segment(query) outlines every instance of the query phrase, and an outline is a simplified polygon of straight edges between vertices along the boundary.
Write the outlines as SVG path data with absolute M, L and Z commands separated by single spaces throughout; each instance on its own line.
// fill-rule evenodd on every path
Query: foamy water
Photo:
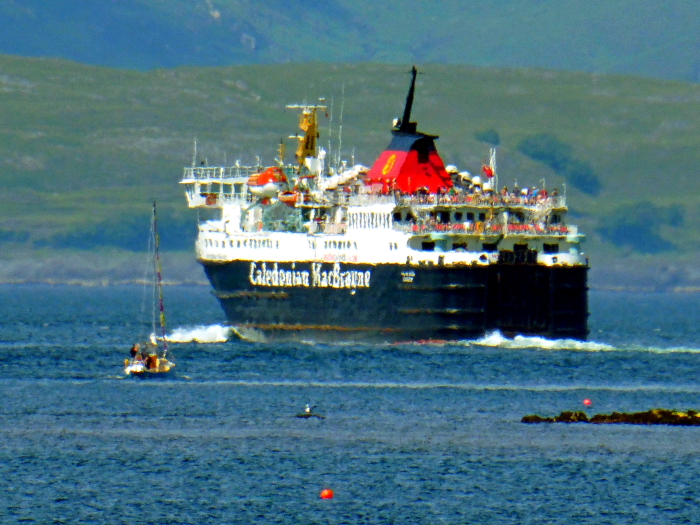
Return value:
M 518 335 L 512 339 L 505 337 L 497 330 L 475 341 L 471 342 L 471 344 L 482 346 L 519 349 L 536 348 L 554 350 L 608 351 L 616 350 L 616 347 L 603 343 L 599 343 L 591 341 L 582 341 L 571 339 L 548 339 L 543 337 L 525 336 Z
M 181 327 L 177 328 L 167 336 L 167 341 L 175 343 L 187 343 L 191 342 L 204 343 L 221 343 L 226 342 L 231 334 L 231 328 L 217 324 L 217 325 L 187 327 Z

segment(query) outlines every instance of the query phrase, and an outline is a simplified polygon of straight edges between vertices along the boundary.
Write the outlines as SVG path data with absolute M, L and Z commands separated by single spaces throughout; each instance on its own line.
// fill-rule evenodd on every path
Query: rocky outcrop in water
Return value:
M 609 414 L 597 414 L 590 418 L 583 412 L 565 411 L 555 417 L 544 417 L 537 415 L 525 415 L 520 422 L 529 424 L 544 423 L 581 423 L 604 424 L 662 425 L 689 426 L 700 426 L 700 412 L 690 410 L 686 412 L 663 409 L 654 409 L 644 412 L 624 413 L 616 412 Z

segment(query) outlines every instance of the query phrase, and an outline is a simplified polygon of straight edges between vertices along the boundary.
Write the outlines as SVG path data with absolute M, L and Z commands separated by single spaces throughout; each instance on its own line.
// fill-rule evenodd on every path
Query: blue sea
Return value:
M 165 288 L 168 330 L 177 375 L 161 381 L 122 377 L 123 362 L 132 343 L 150 333 L 151 299 L 139 286 L 88 287 L 37 285 L 4 285 L 0 295 L 0 523 L 206 524 L 210 523 L 361 524 L 700 523 L 700 427 L 681 427 L 572 424 L 528 425 L 519 422 L 525 414 L 555 415 L 564 410 L 584 410 L 589 414 L 658 408 L 700 409 L 700 295 L 590 292 L 590 341 L 584 342 L 518 337 L 510 340 L 496 333 L 477 340 L 443 344 L 358 345 L 269 344 L 228 341 L 221 310 L 206 286 L 174 286 Z M 310 402 L 325 419 L 293 417 Z M 335 491 L 333 500 L 318 497 L 326 487 Z

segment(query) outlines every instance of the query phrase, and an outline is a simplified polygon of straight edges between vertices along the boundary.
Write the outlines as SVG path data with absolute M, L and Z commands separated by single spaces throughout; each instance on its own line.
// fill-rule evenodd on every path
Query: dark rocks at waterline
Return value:
M 700 426 L 700 412 L 690 410 L 686 412 L 663 409 L 654 409 L 644 412 L 623 413 L 615 412 L 608 414 L 597 414 L 589 419 L 586 413 L 580 412 L 565 411 L 555 417 L 544 417 L 537 415 L 525 415 L 520 422 L 529 424 L 544 423 L 578 423 L 611 424 L 654 425 Z
M 588 422 L 590 421 L 586 413 L 582 412 L 576 412 L 566 411 L 555 417 L 542 417 L 538 415 L 527 415 L 522 418 L 521 422 L 526 423 L 550 423 L 561 422 L 565 423 Z

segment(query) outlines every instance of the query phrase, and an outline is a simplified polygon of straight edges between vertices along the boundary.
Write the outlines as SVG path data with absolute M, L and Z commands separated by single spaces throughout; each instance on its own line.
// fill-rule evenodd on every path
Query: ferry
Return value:
M 495 148 L 478 176 L 444 164 L 435 146 L 436 136 L 420 132 L 411 118 L 415 92 L 416 71 L 414 67 L 402 117 L 394 121 L 390 143 L 371 167 L 344 162 L 335 167 L 326 162 L 326 153 L 319 145 L 319 112 L 327 111 L 323 103 L 286 106 L 301 111 L 294 163 L 284 161 L 284 144 L 273 165 L 211 167 L 194 165 L 184 168 L 183 184 L 189 207 L 200 210 L 196 252 L 233 332 L 243 339 L 256 341 L 383 342 L 472 339 L 497 330 L 507 337 L 518 334 L 560 338 L 586 339 L 588 332 L 588 259 L 581 247 L 585 237 L 568 221 L 566 195 L 540 188 L 499 188 Z

